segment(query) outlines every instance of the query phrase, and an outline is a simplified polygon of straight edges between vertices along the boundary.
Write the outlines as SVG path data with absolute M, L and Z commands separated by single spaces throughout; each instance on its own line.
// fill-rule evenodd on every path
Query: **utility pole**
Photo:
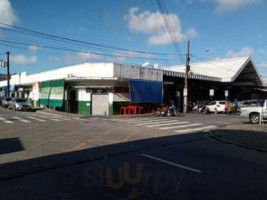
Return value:
M 188 107 L 188 77 L 190 69 L 190 63 L 189 65 L 190 61 L 190 42 L 188 39 L 187 45 L 186 62 L 185 78 L 184 83 L 184 89 L 183 94 L 184 98 L 183 109 L 183 113 L 187 113 Z
M 7 97 L 10 97 L 10 69 L 9 71 L 10 63 L 9 58 L 10 52 L 6 52 L 7 57 L 7 61 L 6 66 L 7 64 Z

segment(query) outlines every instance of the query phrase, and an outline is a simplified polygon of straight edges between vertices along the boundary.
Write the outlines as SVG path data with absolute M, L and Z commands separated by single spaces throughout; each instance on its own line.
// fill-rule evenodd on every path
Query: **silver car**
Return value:
M 4 108 L 8 108 L 11 101 L 11 98 L 9 97 L 5 97 L 2 101 L 2 107 Z
M 12 98 L 10 103 L 9 105 L 9 109 L 12 109 L 16 111 L 30 111 L 32 107 L 31 106 L 27 101 L 26 99 L 20 98 Z

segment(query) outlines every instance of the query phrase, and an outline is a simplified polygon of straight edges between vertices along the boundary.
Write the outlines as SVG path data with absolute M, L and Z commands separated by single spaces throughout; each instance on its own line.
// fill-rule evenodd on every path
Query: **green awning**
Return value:
M 64 80 L 53 80 L 51 81 L 46 81 L 41 83 L 41 90 L 40 101 L 40 105 L 52 107 L 61 107 L 63 106 L 64 94 Z

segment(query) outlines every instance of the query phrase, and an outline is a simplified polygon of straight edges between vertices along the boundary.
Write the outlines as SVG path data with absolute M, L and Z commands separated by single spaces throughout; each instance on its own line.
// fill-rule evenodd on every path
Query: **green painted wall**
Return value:
M 90 115 L 91 113 L 91 102 L 85 101 L 78 101 L 78 112 L 79 114 L 83 114 Z M 88 104 L 90 105 L 87 105 Z

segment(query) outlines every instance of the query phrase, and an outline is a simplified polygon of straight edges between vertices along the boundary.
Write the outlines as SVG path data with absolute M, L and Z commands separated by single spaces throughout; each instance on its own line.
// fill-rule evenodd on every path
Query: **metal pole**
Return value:
M 10 52 L 6 52 L 7 58 L 7 97 L 10 97 L 10 73 L 9 69 L 10 65 L 9 58 Z
M 190 41 L 188 41 L 187 44 L 186 62 L 185 78 L 184 83 L 184 88 L 183 95 L 184 99 L 183 110 L 184 113 L 187 113 L 188 105 L 188 78 L 190 67 L 189 62 L 190 64 Z

